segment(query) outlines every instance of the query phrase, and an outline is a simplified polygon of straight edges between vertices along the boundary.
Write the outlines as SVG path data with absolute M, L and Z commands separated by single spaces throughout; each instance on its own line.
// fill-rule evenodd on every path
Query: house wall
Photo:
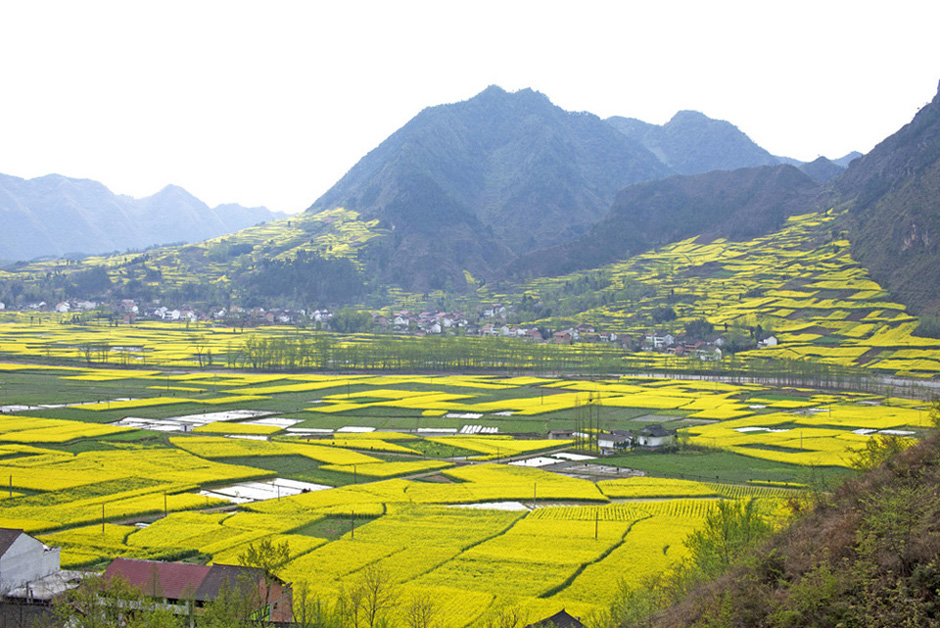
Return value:
M 292 605 L 292 590 L 291 586 L 274 582 L 271 586 L 268 598 L 269 609 L 270 615 L 269 620 L 276 622 L 289 622 L 293 621 Z M 264 600 L 265 586 L 263 581 L 259 583 L 260 599 Z
M 49 548 L 37 540 L 23 533 L 15 540 L 0 558 L 0 591 L 5 591 L 22 586 L 29 582 L 34 581 L 58 571 L 60 564 L 60 548 Z
M 649 436 L 641 436 L 639 439 L 639 444 L 644 447 L 653 448 L 657 448 L 673 444 L 675 438 L 672 434 L 668 436 L 659 437 Z

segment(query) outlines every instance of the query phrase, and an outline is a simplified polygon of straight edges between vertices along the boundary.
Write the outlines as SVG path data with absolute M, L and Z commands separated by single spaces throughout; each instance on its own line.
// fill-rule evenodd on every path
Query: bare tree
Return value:
M 413 594 L 404 610 L 404 620 L 408 628 L 436 628 L 440 623 L 439 618 L 440 610 L 436 606 L 433 598 L 427 591 Z

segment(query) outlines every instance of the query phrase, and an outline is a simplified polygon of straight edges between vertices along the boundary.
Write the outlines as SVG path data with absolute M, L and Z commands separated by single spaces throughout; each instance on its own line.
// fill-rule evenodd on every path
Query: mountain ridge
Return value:
M 623 117 L 636 131 L 617 129 L 617 119 L 603 120 L 591 113 L 566 111 L 553 104 L 547 96 L 529 88 L 510 93 L 494 85 L 465 101 L 426 108 L 362 158 L 306 211 L 319 212 L 340 207 L 358 212 L 367 220 L 375 219 L 395 237 L 371 241 L 362 257 L 383 262 L 368 269 L 378 280 L 421 291 L 444 284 L 465 289 L 464 270 L 479 278 L 497 278 L 514 258 L 577 239 L 607 215 L 619 190 L 634 184 L 668 177 L 684 170 L 732 170 L 740 166 L 779 165 L 779 160 L 757 145 L 731 123 L 711 119 L 698 112 L 680 111 L 663 128 Z M 427 202 L 433 198 L 450 214 L 461 216 L 462 226 L 455 231 L 434 218 L 437 209 Z M 422 194 L 408 194 L 410 205 L 397 198 L 404 187 L 414 192 L 419 179 Z M 416 241 L 418 231 L 434 239 L 433 245 Z M 456 261 L 458 249 L 474 252 Z
M 780 160 L 758 145 L 730 122 L 713 119 L 698 111 L 680 110 L 665 125 L 655 125 L 635 119 L 616 116 L 606 119 L 606 122 L 629 137 L 641 143 L 678 174 L 692 175 L 718 170 L 732 170 L 740 168 L 780 164 Z
M 882 284 L 917 313 L 940 314 L 940 292 L 932 288 L 940 279 L 940 243 L 934 234 L 940 233 L 940 137 L 940 86 L 937 95 L 915 115 L 912 121 L 881 142 L 867 154 L 851 162 L 845 173 L 834 181 L 834 189 L 849 209 L 848 227 L 854 256 L 870 269 L 875 280 Z
M 707 240 L 723 236 L 733 240 L 743 240 L 767 233 L 780 226 L 790 214 L 818 211 L 817 196 L 821 191 L 820 184 L 790 164 L 723 171 L 719 170 L 697 175 L 679 175 L 656 181 L 639 183 L 619 191 L 610 212 L 589 231 L 578 239 L 521 257 L 510 266 L 509 274 L 514 277 L 557 275 L 600 266 L 661 245 L 694 236 Z
M 222 205 L 212 208 L 179 186 L 170 184 L 149 197 L 139 198 L 114 193 L 98 181 L 51 174 L 29 179 L 0 174 L 0 217 L 6 228 L 0 236 L 0 260 L 27 260 L 45 256 L 105 253 L 111 251 L 142 248 L 179 241 L 194 242 L 208 239 L 282 216 L 263 207 L 248 208 L 235 204 Z

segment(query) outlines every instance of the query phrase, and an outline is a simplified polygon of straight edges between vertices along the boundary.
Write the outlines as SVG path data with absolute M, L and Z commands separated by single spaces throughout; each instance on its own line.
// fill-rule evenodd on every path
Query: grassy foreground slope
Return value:
M 850 481 L 722 577 L 690 591 L 683 601 L 664 611 L 650 615 L 642 622 L 644 626 L 781 627 L 806 626 L 940 626 L 940 602 L 936 593 L 940 585 L 940 464 L 940 441 L 935 436 L 889 459 L 887 463 L 863 476 Z

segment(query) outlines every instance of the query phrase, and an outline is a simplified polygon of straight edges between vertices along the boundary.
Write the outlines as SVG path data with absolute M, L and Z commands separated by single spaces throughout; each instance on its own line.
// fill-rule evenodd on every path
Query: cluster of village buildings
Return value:
M 722 360 L 725 342 L 720 333 L 708 338 L 690 338 L 674 335 L 667 331 L 656 331 L 643 335 L 620 334 L 596 330 L 591 324 L 582 324 L 557 331 L 511 324 L 512 305 L 488 304 L 476 315 L 469 316 L 459 312 L 428 311 L 416 312 L 404 310 L 393 313 L 372 313 L 372 331 L 418 336 L 453 335 L 516 338 L 533 342 L 563 344 L 582 343 L 602 343 L 615 344 L 631 351 L 659 352 L 679 356 L 693 357 L 705 361 Z M 142 320 L 153 320 L 187 322 L 205 322 L 244 327 L 267 325 L 313 325 L 328 330 L 335 314 L 326 308 L 309 311 L 285 309 L 243 308 L 237 305 L 209 312 L 187 307 L 173 308 L 158 304 L 143 305 L 126 298 L 114 307 L 107 307 L 110 318 L 129 324 Z M 27 305 L 25 309 L 79 315 L 99 310 L 99 304 L 92 301 L 77 299 L 51 305 L 44 302 Z M 777 338 L 770 336 L 759 340 L 758 348 L 776 346 Z

